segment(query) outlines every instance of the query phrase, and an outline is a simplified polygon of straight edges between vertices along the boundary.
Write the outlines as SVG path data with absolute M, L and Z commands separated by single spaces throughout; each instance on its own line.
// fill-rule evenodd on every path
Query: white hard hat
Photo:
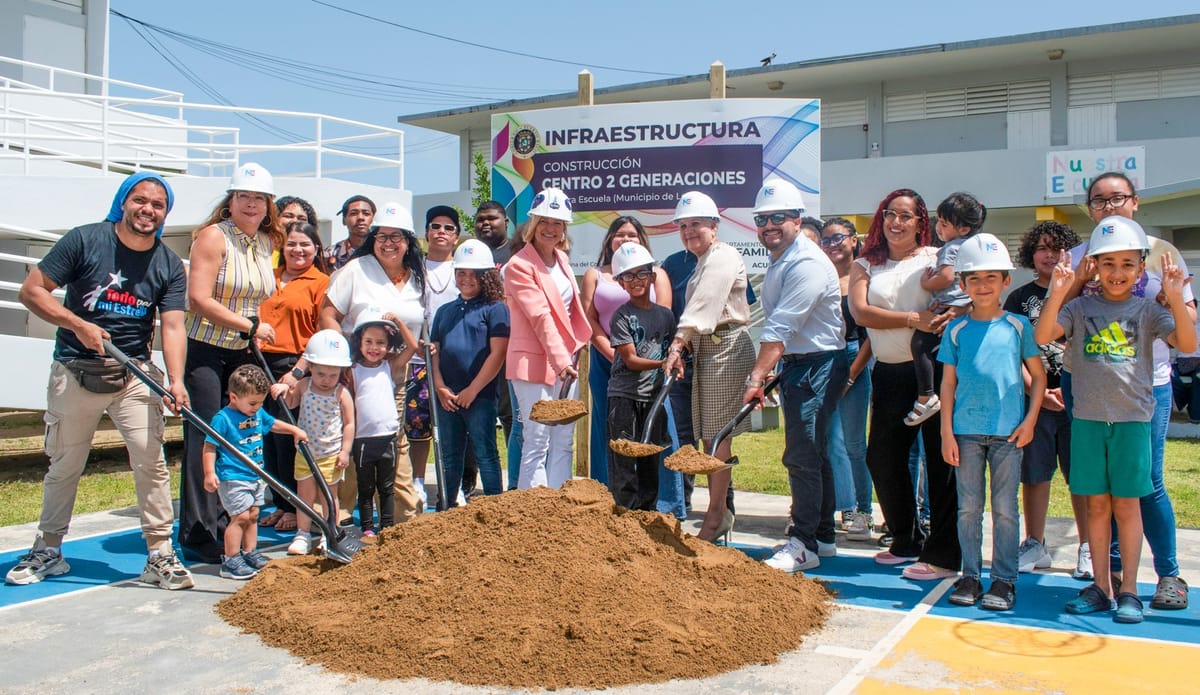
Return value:
M 455 251 L 453 257 L 453 266 L 454 270 L 463 269 L 472 269 L 483 270 L 495 268 L 494 258 L 490 247 L 485 243 L 476 239 L 469 239 L 461 244 Z
M 312 364 L 335 367 L 347 367 L 352 365 L 348 342 L 339 330 L 325 329 L 315 333 L 308 341 L 303 355 L 306 361 Z
M 564 192 L 558 188 L 548 187 L 535 195 L 529 214 L 554 219 L 562 220 L 570 224 L 573 220 L 573 214 L 570 200 Z
M 629 270 L 643 266 L 655 264 L 655 260 L 647 248 L 636 242 L 629 241 L 621 244 L 613 255 L 612 262 L 612 274 L 615 279 Z
M 354 332 L 356 339 L 361 339 L 361 332 L 366 328 L 372 326 L 381 326 L 388 335 L 390 349 L 399 349 L 403 343 L 398 329 L 392 321 L 383 318 L 385 312 L 379 307 L 367 307 L 360 311 L 354 326 Z
M 1008 249 L 998 238 L 991 234 L 982 232 L 973 235 L 966 239 L 960 247 L 954 269 L 956 273 L 961 273 L 979 271 L 1010 271 L 1014 269 Z
M 252 162 L 247 162 L 237 167 L 232 176 L 226 192 L 241 191 L 256 192 L 274 196 L 273 178 L 269 171 L 259 164 Z
M 673 221 L 678 221 L 685 218 L 696 217 L 719 219 L 720 214 L 716 204 L 710 196 L 698 191 L 683 193 L 677 205 Z
M 372 228 L 385 227 L 398 229 L 412 233 L 415 227 L 411 211 L 400 203 L 394 202 L 387 202 L 382 205 L 373 218 Z
M 756 214 L 769 212 L 794 211 L 803 214 L 806 210 L 800 190 L 790 182 L 779 178 L 771 178 L 764 182 L 756 197 L 755 206 L 752 212 Z
M 1134 250 L 1145 252 L 1149 250 L 1150 244 L 1142 227 L 1136 222 L 1130 219 L 1114 215 L 1106 217 L 1100 221 L 1093 231 L 1089 241 L 1088 255 L 1094 256 L 1106 253 Z

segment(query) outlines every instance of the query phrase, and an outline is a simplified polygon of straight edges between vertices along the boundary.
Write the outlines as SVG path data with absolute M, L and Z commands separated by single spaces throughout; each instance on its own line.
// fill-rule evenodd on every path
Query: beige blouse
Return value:
M 719 327 L 724 327 L 728 324 L 747 325 L 750 320 L 750 308 L 747 298 L 747 274 L 740 254 L 736 249 L 718 240 L 701 256 L 687 286 L 685 308 L 679 320 L 676 338 L 688 343 L 694 335 L 710 335 Z

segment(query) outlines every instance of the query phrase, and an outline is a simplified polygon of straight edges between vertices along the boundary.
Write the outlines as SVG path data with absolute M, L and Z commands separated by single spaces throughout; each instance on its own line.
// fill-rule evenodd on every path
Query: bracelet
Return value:
M 675 354 L 677 355 L 682 353 L 682 348 L 676 347 L 672 347 L 668 349 L 668 353 L 671 354 Z
M 259 327 L 260 323 L 260 318 L 256 315 L 248 317 L 251 322 L 251 325 L 248 331 L 244 331 L 240 332 L 240 336 L 244 339 L 249 340 L 254 337 Z
M 748 388 L 753 388 L 755 389 L 762 388 L 765 382 L 760 380 L 754 380 L 748 375 L 745 381 L 745 386 Z
M 855 382 L 856 381 L 852 378 L 848 378 L 846 384 L 847 387 L 853 386 Z

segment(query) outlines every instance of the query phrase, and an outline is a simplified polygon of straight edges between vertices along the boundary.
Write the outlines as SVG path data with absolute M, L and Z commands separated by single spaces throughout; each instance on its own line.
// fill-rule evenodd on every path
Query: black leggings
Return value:
M 380 529 L 394 525 L 394 488 L 397 447 L 397 434 L 371 437 L 355 438 L 352 451 L 352 456 L 356 470 L 358 491 L 358 505 L 360 517 L 360 526 L 364 531 L 375 528 L 374 523 L 373 497 L 378 494 L 379 502 Z
M 918 396 L 932 396 L 935 392 L 934 369 L 934 353 L 940 345 L 941 337 L 936 334 L 918 330 L 913 333 L 910 346 L 913 357 L 913 363 L 916 380 Z

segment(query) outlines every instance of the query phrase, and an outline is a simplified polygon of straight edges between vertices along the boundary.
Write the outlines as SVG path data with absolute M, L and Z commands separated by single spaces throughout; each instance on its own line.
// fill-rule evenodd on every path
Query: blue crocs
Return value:
M 1143 605 L 1138 596 L 1130 592 L 1123 592 L 1117 595 L 1116 603 L 1117 607 L 1113 618 L 1114 622 L 1120 623 L 1131 624 L 1141 623 L 1144 619 L 1143 612 Z
M 1066 612 L 1074 614 L 1086 614 L 1108 610 L 1112 610 L 1115 606 L 1115 602 L 1108 598 L 1095 584 L 1091 584 L 1081 591 L 1079 595 L 1065 605 Z

